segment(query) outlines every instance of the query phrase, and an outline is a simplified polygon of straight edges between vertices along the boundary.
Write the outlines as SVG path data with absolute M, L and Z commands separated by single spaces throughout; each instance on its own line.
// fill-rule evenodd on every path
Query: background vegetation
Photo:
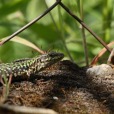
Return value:
M 22 38 L 26 39 L 35 44 L 39 47 L 46 51 L 50 50 L 59 51 L 64 53 L 66 58 L 69 59 L 69 56 L 66 50 L 65 45 L 74 61 L 80 65 L 85 65 L 85 58 L 82 39 L 83 34 L 82 33 L 81 26 L 63 9 L 59 6 L 58 6 L 36 23 L 18 35 Z M 81 18 L 83 15 L 84 22 L 99 36 L 107 43 L 113 41 L 114 33 L 114 25 L 113 4 L 113 0 L 90 0 L 77 0 L 62 0 L 62 4 L 63 3 L 75 14 L 79 17 Z M 0 39 L 1 39 L 10 35 L 35 18 L 42 13 L 56 1 L 54 0 L 0 0 Z M 8 62 L 13 60 L 16 59 L 27 57 L 32 57 L 39 54 L 32 49 L 24 45 L 13 42 L 9 42 L 0 47 L 0 60 L 3 62 Z M 93 60 L 92 59 L 103 47 L 89 32 L 85 30 L 85 35 L 86 35 L 88 51 L 89 61 Z

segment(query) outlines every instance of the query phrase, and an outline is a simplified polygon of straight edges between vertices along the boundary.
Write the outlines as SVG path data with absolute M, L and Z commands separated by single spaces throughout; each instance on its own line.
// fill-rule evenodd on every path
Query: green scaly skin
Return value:
M 32 75 L 34 75 L 40 71 L 48 67 L 57 62 L 61 60 L 64 56 L 62 53 L 52 52 L 48 52 L 50 53 L 43 54 L 37 57 L 24 59 L 15 61 L 10 63 L 6 63 L 0 64 L 0 76 L 3 76 L 1 77 L 5 76 L 7 77 L 12 76 L 12 78 L 24 76 L 22 77 L 28 77 Z

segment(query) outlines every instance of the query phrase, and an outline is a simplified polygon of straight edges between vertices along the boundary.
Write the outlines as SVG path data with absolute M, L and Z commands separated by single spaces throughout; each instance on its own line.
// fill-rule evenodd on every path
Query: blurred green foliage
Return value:
M 69 57 L 65 47 L 65 44 L 74 61 L 80 65 L 84 65 L 85 63 L 85 58 L 82 40 L 82 34 L 80 26 L 78 22 L 74 19 L 63 9 L 59 6 L 55 8 L 49 13 L 41 19 L 36 23 L 31 26 L 21 33 L 18 35 L 21 37 L 28 40 L 44 50 L 48 51 L 49 50 L 59 51 L 64 53 L 65 54 L 65 58 L 69 59 Z M 0 38 L 6 37 L 10 35 L 35 18 L 41 14 L 56 1 L 54 0 L 0 0 Z M 113 0 L 90 0 L 86 0 L 82 0 L 83 6 L 83 12 L 84 22 L 99 36 L 107 43 L 113 41 L 114 32 L 113 31 L 114 27 L 113 4 Z M 23 45 L 13 42 L 9 42 L 0 47 L 0 59 L 2 62 L 6 62 L 11 61 L 18 58 L 29 57 L 31 57 L 36 55 L 39 54 L 32 49 Z M 93 60 L 92 59 L 103 47 L 89 32 L 85 30 L 86 37 L 89 57 L 89 61 Z M 80 10 L 79 1 L 77 0 L 62 0 L 63 3 L 74 13 L 79 17 L 80 17 Z

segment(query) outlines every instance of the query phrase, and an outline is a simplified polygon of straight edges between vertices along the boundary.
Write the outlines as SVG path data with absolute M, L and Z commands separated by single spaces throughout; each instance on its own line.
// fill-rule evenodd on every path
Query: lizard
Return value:
M 22 59 L 9 63 L 1 63 L 0 66 L 0 75 L 2 79 L 4 75 L 5 76 L 8 78 L 11 76 L 12 76 L 12 80 L 14 79 L 18 79 L 20 81 L 21 79 L 25 79 L 31 76 L 31 75 L 35 75 L 35 73 L 37 73 L 50 66 L 61 60 L 64 56 L 64 54 L 57 52 L 50 52 L 43 54 L 39 56 L 37 56 L 33 58 Z

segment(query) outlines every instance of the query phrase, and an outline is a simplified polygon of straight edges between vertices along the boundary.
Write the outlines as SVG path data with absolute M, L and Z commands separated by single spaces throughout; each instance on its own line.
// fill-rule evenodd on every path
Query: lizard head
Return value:
M 46 67 L 50 66 L 55 63 L 61 60 L 64 56 L 64 54 L 56 52 L 51 52 L 44 54 L 40 56 L 37 60 L 37 61 L 40 65 L 39 64 L 37 68 L 40 70 L 44 68 L 48 68 Z

